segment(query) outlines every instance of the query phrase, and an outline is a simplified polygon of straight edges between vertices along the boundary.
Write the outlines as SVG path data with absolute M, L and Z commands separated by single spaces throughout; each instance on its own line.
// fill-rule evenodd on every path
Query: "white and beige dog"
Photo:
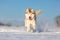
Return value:
M 33 32 L 36 32 L 36 18 L 41 13 L 41 10 L 39 10 L 35 12 L 32 8 L 28 8 L 28 9 L 26 9 L 26 11 L 25 11 L 26 13 L 25 13 L 25 27 L 27 27 L 27 32 L 31 32 L 32 29 L 33 29 Z M 33 28 L 31 29 L 31 28 Z

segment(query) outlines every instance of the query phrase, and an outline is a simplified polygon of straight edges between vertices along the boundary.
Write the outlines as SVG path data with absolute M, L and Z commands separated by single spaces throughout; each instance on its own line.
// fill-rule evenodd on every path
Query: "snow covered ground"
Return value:
M 25 33 L 13 32 L 0 32 L 0 40 L 60 40 L 60 33 L 47 33 L 49 32 L 45 33 L 46 32 L 38 33 Z
M 51 32 L 40 32 L 39 34 L 38 32 L 32 33 L 31 31 L 29 34 L 28 32 L 27 33 L 24 27 L 15 27 L 15 26 L 14 27 L 6 27 L 5 25 L 3 28 L 2 26 L 0 27 L 0 40 L 60 40 L 60 32 L 59 31 L 57 32 L 55 31 L 53 32 L 53 31 L 51 31 L 51 29 L 47 30 Z M 55 29 L 52 29 L 52 30 L 55 30 Z M 57 30 L 57 29 L 56 30 Z
M 22 26 L 21 27 L 11 26 L 7 27 L 9 26 L 0 26 L 0 32 L 25 32 L 25 30 L 26 28 Z

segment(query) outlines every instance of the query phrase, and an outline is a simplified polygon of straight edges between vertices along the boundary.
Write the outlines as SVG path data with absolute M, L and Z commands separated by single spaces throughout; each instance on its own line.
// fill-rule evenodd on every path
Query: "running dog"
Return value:
M 25 11 L 25 26 L 27 28 L 27 32 L 31 32 L 32 29 L 33 29 L 33 32 L 36 32 L 36 18 L 41 13 L 41 10 L 35 11 L 31 8 L 26 9 L 26 11 Z M 33 28 L 31 29 L 31 28 Z

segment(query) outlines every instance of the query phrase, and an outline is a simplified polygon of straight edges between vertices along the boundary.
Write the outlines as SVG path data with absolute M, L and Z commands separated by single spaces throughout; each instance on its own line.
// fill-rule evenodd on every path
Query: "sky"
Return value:
M 24 23 L 24 20 L 23 22 L 25 15 L 24 17 L 25 13 L 25 10 L 28 8 L 33 8 L 35 11 L 39 9 L 42 11 L 40 15 L 38 15 L 37 20 L 40 19 L 44 21 L 44 20 L 48 20 L 51 24 L 53 22 L 56 16 L 60 15 L 60 0 L 0 0 L 0 21 L 3 22 L 8 23 L 12 22 L 14 24 L 19 24 L 19 25 Z

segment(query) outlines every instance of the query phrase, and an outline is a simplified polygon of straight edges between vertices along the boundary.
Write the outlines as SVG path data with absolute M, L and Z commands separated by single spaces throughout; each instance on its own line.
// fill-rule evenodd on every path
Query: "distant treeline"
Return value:
M 0 26 L 13 26 L 9 23 L 5 24 L 1 22 L 0 21 Z
M 60 15 L 56 17 L 56 22 L 58 27 L 59 26 L 60 28 Z

